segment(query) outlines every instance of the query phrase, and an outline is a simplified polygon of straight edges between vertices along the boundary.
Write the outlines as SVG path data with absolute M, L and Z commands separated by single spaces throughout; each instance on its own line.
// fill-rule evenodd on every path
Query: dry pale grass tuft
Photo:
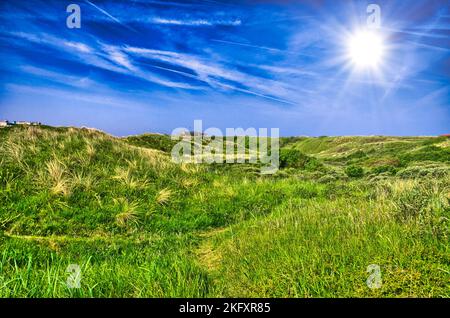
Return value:
M 120 167 L 116 167 L 115 170 L 115 174 L 112 178 L 121 182 L 131 188 L 133 188 L 137 187 L 137 183 L 131 175 L 131 171 L 129 169 L 125 169 Z
M 172 195 L 172 191 L 170 189 L 166 188 L 165 188 L 158 192 L 158 193 L 156 196 L 156 203 L 160 205 L 167 205 L 169 202 Z
M 47 172 L 52 179 L 55 180 L 61 179 L 64 173 L 65 168 L 63 164 L 59 161 L 56 159 L 54 159 L 46 163 Z
M 92 141 L 88 139 L 85 138 L 86 146 L 86 152 L 89 158 L 92 158 L 95 154 L 96 152 L 95 147 Z
M 115 174 L 112 178 L 121 182 L 122 183 L 126 186 L 132 189 L 140 188 L 144 188 L 148 186 L 149 184 L 148 180 L 144 179 L 140 180 L 132 176 L 132 173 L 130 168 L 127 169 L 119 167 L 115 167 Z
M 59 179 L 61 180 L 57 180 L 51 188 L 52 193 L 57 194 L 63 194 L 64 196 L 68 196 L 66 195 L 70 194 L 70 187 L 69 183 L 67 179 Z
M 180 168 L 183 172 L 191 174 L 196 173 L 198 173 L 202 171 L 202 169 L 201 165 L 196 164 L 182 163 L 180 164 Z
M 182 179 L 180 182 L 181 187 L 185 188 L 189 188 L 198 186 L 200 182 L 197 179 L 193 178 L 184 178 L 186 179 Z
M 402 179 L 398 179 L 392 181 L 379 183 L 375 190 L 377 195 L 377 198 L 381 200 L 389 200 L 393 197 L 397 197 L 403 193 L 410 191 L 418 185 L 418 181 L 413 179 L 408 179 L 404 180 Z
M 116 222 L 118 226 L 124 227 L 128 225 L 137 225 L 139 222 L 138 214 L 137 209 L 138 211 L 139 205 L 135 202 L 130 202 L 126 199 L 124 198 L 120 198 L 118 199 L 114 199 L 114 203 L 120 207 L 121 212 L 116 215 Z
M 137 169 L 139 165 L 138 161 L 136 160 L 130 160 L 126 159 L 125 161 L 126 161 L 130 169 Z
M 52 149 L 64 150 L 65 148 L 65 144 L 66 138 L 62 139 L 61 136 L 57 136 L 54 138 L 50 138 L 50 142 L 53 146 L 54 148 Z
M 23 152 L 23 146 L 17 142 L 15 142 L 10 139 L 5 143 L 5 151 L 8 157 L 13 161 L 21 164 L 24 153 Z
M 78 131 L 73 127 L 69 127 L 67 130 L 67 134 L 72 135 L 78 135 Z
M 168 169 L 173 166 L 173 163 L 172 163 L 169 158 L 169 161 L 167 155 L 158 150 L 151 149 L 145 148 L 141 148 L 134 146 L 126 146 L 131 149 L 136 150 L 138 155 L 143 157 L 148 164 L 152 167 L 160 171 L 163 171 Z
M 33 126 L 32 126 L 25 128 L 25 133 L 24 131 L 27 140 L 32 142 L 36 142 L 38 137 L 40 133 L 40 131 L 37 127 Z
M 36 144 L 32 143 L 30 143 L 27 147 L 26 151 L 32 154 L 36 154 L 38 151 L 38 146 L 37 148 Z
M 90 161 L 90 157 L 88 156 L 86 156 L 85 152 L 81 151 L 74 152 L 72 156 L 74 161 L 78 162 L 80 166 L 85 167 L 89 165 Z
M 223 191 L 223 192 L 226 196 L 231 198 L 235 196 L 236 196 L 236 192 L 233 187 L 225 187 Z
M 46 169 L 51 181 L 52 185 L 50 189 L 55 194 L 61 194 L 66 195 L 70 194 L 70 184 L 69 180 L 65 177 L 66 173 L 66 168 L 63 163 L 56 159 L 46 162 Z
M 91 190 L 95 183 L 95 179 L 94 178 L 91 174 L 87 174 L 83 172 L 75 172 L 72 176 L 72 185 L 75 186 L 80 186 L 84 188 L 86 190 Z
M 394 180 L 396 181 L 391 184 L 391 189 L 394 195 L 398 195 L 408 191 L 410 191 L 418 185 L 418 181 L 413 179 L 410 180 Z

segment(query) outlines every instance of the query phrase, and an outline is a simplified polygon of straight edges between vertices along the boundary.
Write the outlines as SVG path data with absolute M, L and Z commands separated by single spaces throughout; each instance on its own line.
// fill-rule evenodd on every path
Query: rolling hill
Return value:
M 260 176 L 257 164 L 174 164 L 169 156 L 174 142 L 166 135 L 150 134 L 120 138 L 90 129 L 16 126 L 0 130 L 0 297 L 361 297 L 449 297 L 450 259 L 449 241 L 450 227 L 450 139 L 443 137 L 293 137 L 281 139 L 281 169 L 273 176 Z M 371 289 L 366 285 L 368 265 L 380 266 L 382 277 L 381 288 Z M 69 288 L 66 283 L 70 274 L 65 269 L 75 263 L 81 270 L 81 288 Z

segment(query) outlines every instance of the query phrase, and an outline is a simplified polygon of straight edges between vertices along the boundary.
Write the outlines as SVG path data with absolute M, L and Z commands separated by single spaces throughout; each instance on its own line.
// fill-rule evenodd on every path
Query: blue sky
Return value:
M 204 128 L 213 126 L 221 129 L 238 127 L 279 128 L 281 135 L 434 135 L 450 132 L 450 10 L 448 1 L 395 0 L 381 1 L 224 1 L 139 0 L 131 1 L 45 1 L 17 0 L 0 2 L 0 119 L 40 121 L 47 124 L 96 127 L 116 135 L 125 135 L 152 132 L 169 133 L 177 127 L 192 128 L 194 119 L 202 119 Z M 381 28 L 377 31 L 383 38 L 385 52 L 377 69 L 357 69 L 348 58 L 348 37 L 366 26 L 366 8 L 372 2 L 381 7 Z M 79 4 L 81 9 L 81 29 L 69 29 L 66 25 L 66 6 L 72 3 Z

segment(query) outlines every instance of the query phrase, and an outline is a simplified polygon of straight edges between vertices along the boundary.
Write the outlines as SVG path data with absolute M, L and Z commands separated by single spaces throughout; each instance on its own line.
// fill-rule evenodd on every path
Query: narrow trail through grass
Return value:
M 199 264 L 206 269 L 209 273 L 213 274 L 219 268 L 221 261 L 221 255 L 219 251 L 215 246 L 214 242 L 214 238 L 218 235 L 224 233 L 230 229 L 228 228 L 217 228 L 206 232 L 200 233 L 199 236 L 201 239 L 199 246 L 195 252 L 195 254 L 199 261 Z

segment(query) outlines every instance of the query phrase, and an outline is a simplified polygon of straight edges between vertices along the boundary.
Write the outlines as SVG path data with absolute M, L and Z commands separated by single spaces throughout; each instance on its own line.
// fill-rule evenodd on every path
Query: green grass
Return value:
M 176 164 L 171 161 L 169 152 L 174 142 L 166 135 L 147 135 L 117 138 L 94 130 L 44 127 L 0 128 L 0 297 L 363 297 L 450 297 L 450 275 L 449 140 L 441 137 L 299 137 L 283 138 L 281 142 L 284 165 L 274 176 L 260 176 L 257 165 L 243 164 L 206 165 Z M 380 265 L 383 283 L 380 289 L 371 289 L 366 286 L 367 268 L 371 264 Z M 81 268 L 81 287 L 72 289 L 66 286 L 69 264 L 78 264 Z M 362 169 L 363 173 L 353 174 L 355 167 Z
M 235 226 L 215 240 L 215 252 L 220 263 L 215 273 L 219 293 L 226 296 L 255 297 L 449 297 L 449 251 L 447 238 L 448 224 L 441 224 L 439 219 L 432 221 L 428 219 L 422 223 L 416 219 L 399 221 L 392 202 L 385 198 L 374 201 L 363 198 L 342 198 L 331 201 L 326 198 L 316 198 L 306 201 L 302 199 L 294 198 L 277 208 L 269 217 L 249 221 Z M 369 264 L 378 264 L 381 269 L 383 285 L 380 289 L 370 290 L 366 285 L 367 274 L 366 269 Z

